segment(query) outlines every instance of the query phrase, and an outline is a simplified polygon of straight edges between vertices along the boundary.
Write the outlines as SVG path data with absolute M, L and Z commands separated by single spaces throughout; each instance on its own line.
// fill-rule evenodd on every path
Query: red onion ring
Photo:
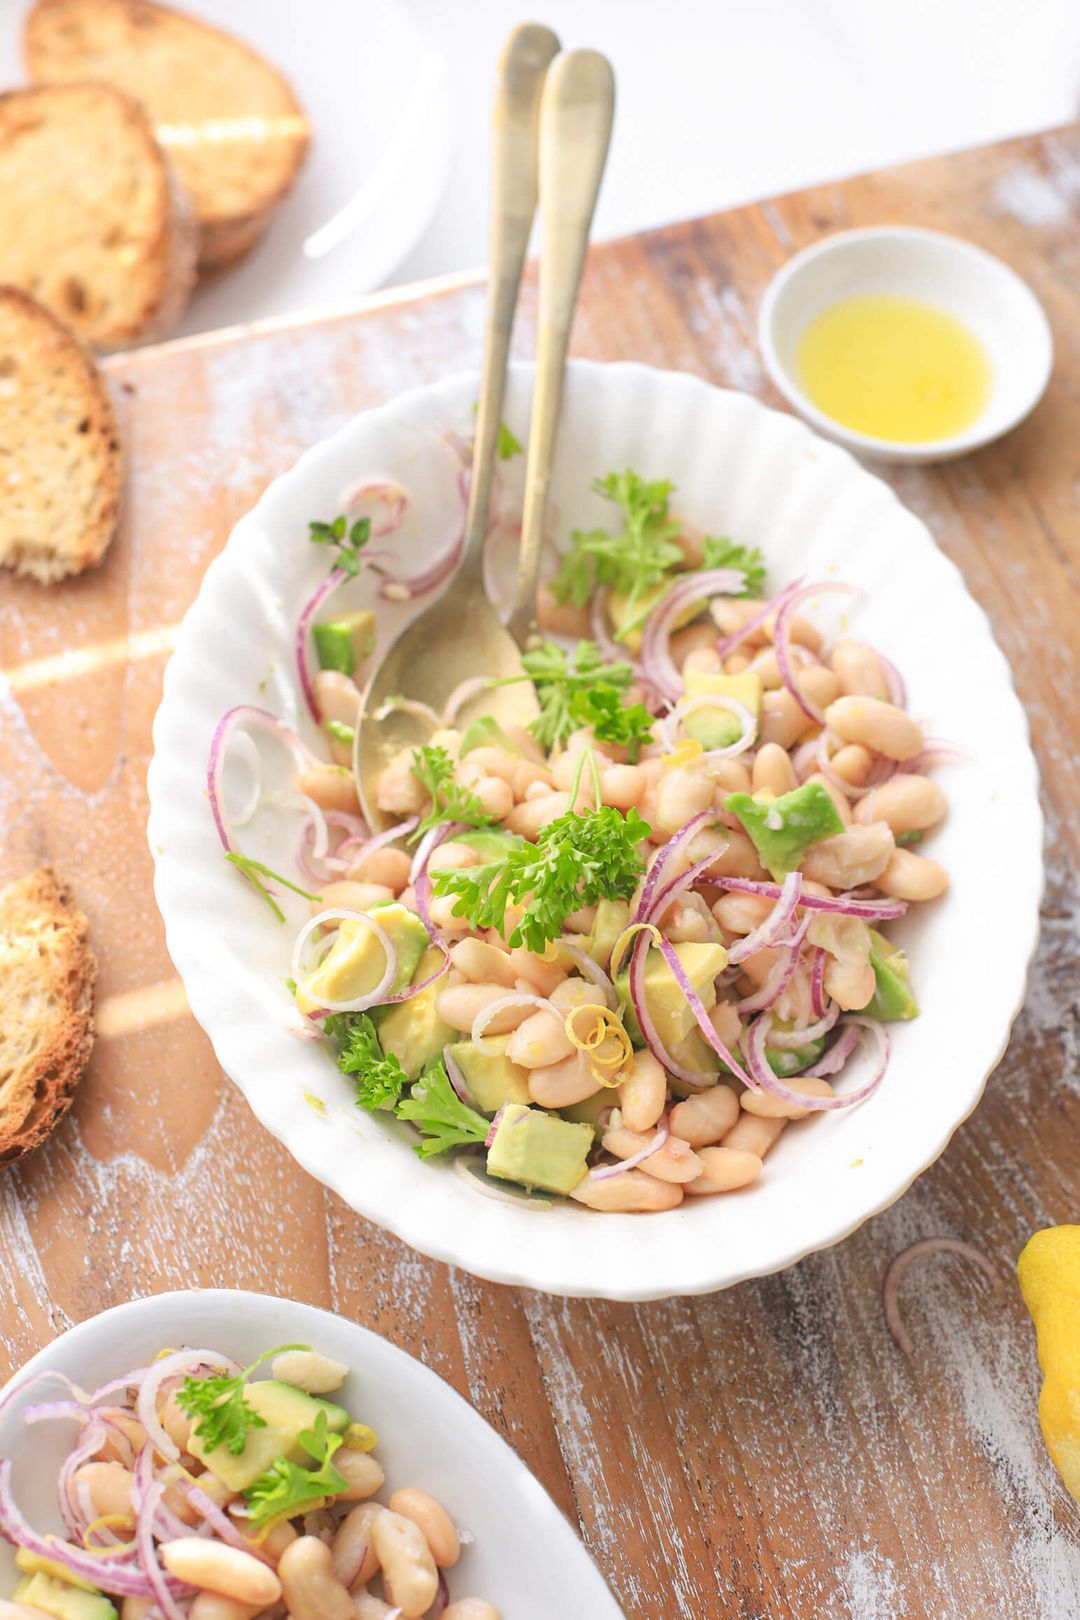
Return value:
M 833 1003 L 827 1013 L 813 1024 L 787 1031 L 771 1030 L 768 1044 L 775 1049 L 786 1050 L 797 1050 L 822 1038 L 832 1030 L 839 1018 L 841 1009 L 837 1003 Z
M 39 1535 L 24 1517 L 15 1502 L 12 1490 L 12 1461 L 0 1458 L 0 1534 L 11 1543 L 43 1559 L 60 1565 L 77 1578 L 113 1595 L 152 1598 L 157 1596 L 146 1575 L 126 1561 L 107 1559 L 64 1542 L 54 1535 Z M 190 1589 L 176 1585 L 176 1590 L 186 1592 Z
M 665 1145 L 670 1136 L 670 1129 L 666 1116 L 659 1121 L 652 1139 L 645 1147 L 612 1165 L 604 1165 L 589 1171 L 589 1177 L 595 1181 L 611 1179 L 639 1165 Z
M 689 574 L 675 584 L 649 613 L 643 625 L 639 665 L 646 680 L 661 693 L 668 702 L 676 703 L 685 690 L 685 684 L 670 655 L 670 636 L 676 620 L 684 609 L 700 599 L 705 606 L 714 595 L 734 595 L 745 586 L 745 572 L 729 569 L 711 569 Z
M 320 763 L 293 730 L 268 711 L 251 705 L 238 705 L 226 712 L 218 723 L 211 740 L 207 769 L 207 792 L 212 815 L 221 843 L 226 852 L 236 852 L 237 848 L 224 796 L 222 780 L 227 746 L 234 729 L 241 724 L 265 731 L 288 748 L 299 771 Z
M 789 637 L 791 619 L 797 606 L 805 600 L 826 593 L 855 591 L 856 587 L 837 582 L 820 582 L 799 587 L 791 591 L 777 612 L 773 634 L 773 647 L 782 683 L 810 719 L 819 725 L 824 725 L 824 716 L 820 708 L 800 691 L 796 683 Z
M 812 955 L 811 984 L 811 1009 L 819 1019 L 826 1015 L 827 999 L 824 987 L 824 977 L 826 966 L 826 953 L 823 948 L 815 946 Z
M 578 968 L 582 976 L 589 980 L 601 990 L 609 1008 L 614 1009 L 618 1001 L 618 997 L 611 979 L 600 964 L 585 951 L 576 945 L 564 939 L 559 939 L 558 944 L 559 951 L 568 957 Z
M 339 499 L 339 504 L 346 515 L 351 515 L 359 504 L 366 500 L 387 508 L 385 514 L 380 520 L 369 514 L 370 523 L 369 538 L 383 538 L 400 526 L 411 497 L 405 487 L 393 480 L 382 480 L 366 478 L 345 489 Z
M 748 1067 L 754 1078 L 754 1089 L 767 1091 L 788 1103 L 816 1112 L 848 1108 L 863 1100 L 878 1088 L 888 1068 L 890 1044 L 887 1031 L 877 1021 L 861 1017 L 851 1017 L 847 1020 L 848 1028 L 865 1029 L 873 1035 L 877 1043 L 877 1066 L 870 1080 L 855 1091 L 842 1096 L 820 1097 L 807 1096 L 795 1090 L 774 1074 L 765 1056 L 765 1048 L 772 1024 L 771 1015 L 766 1012 L 751 1025 L 746 1035 L 744 1046 Z M 821 1067 L 820 1063 L 804 1071 L 803 1078 L 820 1077 Z
M 58 1477 L 58 1502 L 68 1532 L 74 1539 L 81 1539 L 88 1525 L 96 1515 L 86 1513 L 84 1505 L 79 1501 L 73 1477 L 78 1468 L 95 1456 L 107 1438 L 104 1424 L 84 1415 L 85 1428 L 77 1443 L 64 1459 Z M 35 1421 L 24 1412 L 24 1422 Z
M 907 709 L 907 691 L 905 682 L 897 666 L 880 651 L 875 649 L 876 655 L 881 665 L 886 678 L 888 694 L 888 701 L 898 708 Z
M 443 1059 L 449 1081 L 455 1093 L 461 1102 L 472 1109 L 479 1111 L 477 1103 L 469 1088 L 459 1064 L 453 1056 L 449 1044 L 443 1048 Z
M 759 724 L 749 708 L 738 700 L 715 692 L 680 700 L 661 723 L 661 737 L 670 751 L 678 745 L 676 730 L 679 721 L 692 713 L 709 708 L 719 708 L 733 715 L 743 727 L 741 734 L 729 745 L 703 751 L 699 758 L 708 760 L 733 757 L 745 752 L 755 740 Z
M 619 662 L 625 657 L 625 651 L 614 640 L 609 629 L 610 620 L 607 610 L 610 593 L 608 586 L 600 586 L 594 590 L 590 603 L 589 619 L 592 636 L 606 662 Z
M 329 907 L 311 918 L 300 931 L 294 944 L 290 972 L 299 989 L 304 992 L 306 976 L 303 966 L 303 952 L 307 942 L 314 932 L 332 920 L 358 920 L 373 933 L 386 954 L 386 965 L 380 981 L 372 991 L 352 999 L 332 1001 L 322 998 L 320 1011 L 325 1013 L 360 1012 L 383 1003 L 397 972 L 398 960 L 397 950 L 389 936 L 371 913 L 342 907 Z
M 660 850 L 646 876 L 642 890 L 631 918 L 631 923 L 649 920 L 654 908 L 654 895 L 663 873 L 673 854 L 686 840 L 690 839 L 707 825 L 716 822 L 716 811 L 705 810 L 692 817 Z
M 186 1620 L 186 1613 L 173 1598 L 178 1584 L 170 1580 L 159 1561 L 154 1542 L 154 1519 L 161 1505 L 165 1486 L 153 1477 L 153 1447 L 149 1443 L 141 1450 L 132 1478 L 132 1504 L 135 1517 L 134 1539 L 138 1558 L 151 1590 L 155 1603 L 167 1620 Z M 180 1584 L 179 1590 L 184 1593 L 190 1589 Z
M 896 1253 L 889 1263 L 883 1277 L 881 1299 L 886 1326 L 896 1345 L 905 1356 L 911 1357 L 914 1347 L 904 1325 L 899 1306 L 899 1289 L 912 1263 L 926 1255 L 938 1252 L 955 1253 L 977 1265 L 989 1279 L 996 1293 L 1000 1280 L 998 1272 L 986 1255 L 969 1243 L 949 1236 L 941 1235 L 917 1240 Z
M 803 880 L 802 874 L 796 870 L 785 877 L 774 907 L 764 922 L 732 946 L 727 952 L 729 965 L 736 965 L 762 948 L 776 944 L 794 918 L 802 894 Z
M 497 999 L 479 1012 L 474 1019 L 470 1033 L 470 1039 L 480 1052 L 490 1054 L 492 1049 L 484 1044 L 483 1033 L 491 1019 L 498 1013 L 514 1006 L 532 1006 L 539 1010 L 551 1012 L 561 1023 L 563 1016 L 551 1001 L 534 993 L 514 990 Z
M 661 935 L 658 945 L 672 974 L 689 1004 L 702 1035 L 735 1077 L 748 1087 L 752 1083 L 738 1062 L 717 1033 L 672 944 Z
M 765 981 L 756 991 L 734 1003 L 735 1009 L 741 1014 L 771 1008 L 786 991 L 799 965 L 799 949 L 805 937 L 810 921 L 806 918 L 791 942 L 781 948 L 781 954 L 769 972 Z
M 669 908 L 678 899 L 700 879 L 720 856 L 724 854 L 728 846 L 724 844 L 666 883 L 655 896 L 649 910 L 648 921 L 656 922 Z
M 335 568 L 319 586 L 301 610 L 294 638 L 294 650 L 300 686 L 310 713 L 317 723 L 322 719 L 316 696 L 308 659 L 308 637 L 314 617 L 325 602 L 351 575 L 341 568 Z
M 763 603 L 759 611 L 750 618 L 741 629 L 729 636 L 717 642 L 716 651 L 722 662 L 746 640 L 746 639 L 763 625 L 781 608 L 789 595 L 800 587 L 802 583 L 801 579 L 796 579 L 780 590 L 774 598 Z
M 153 1363 L 140 1380 L 135 1403 L 135 1413 L 148 1439 L 168 1461 L 179 1461 L 181 1454 L 179 1448 L 164 1429 L 158 1417 L 156 1406 L 157 1396 L 162 1384 L 171 1377 L 192 1375 L 202 1368 L 216 1368 L 236 1377 L 242 1370 L 234 1360 L 215 1351 L 201 1349 L 175 1352 Z
M 853 900 L 835 896 L 826 897 L 808 894 L 804 892 L 799 899 L 799 909 L 860 917 L 866 920 L 894 920 L 906 914 L 907 902 L 888 899 L 871 901 Z M 752 880 L 726 876 L 704 877 L 701 881 L 725 888 L 733 892 L 751 893 L 778 899 L 781 892 L 780 885 L 762 880 Z

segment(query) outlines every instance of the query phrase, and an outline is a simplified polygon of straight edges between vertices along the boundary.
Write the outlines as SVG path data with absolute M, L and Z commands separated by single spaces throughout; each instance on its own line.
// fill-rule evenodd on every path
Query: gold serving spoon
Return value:
M 609 64 L 594 51 L 568 53 L 548 68 L 559 47 L 555 35 L 539 25 L 523 25 L 510 36 L 501 58 L 495 102 L 491 272 L 489 306 L 472 473 L 461 564 L 449 586 L 390 646 L 362 698 L 355 748 L 355 768 L 365 815 L 376 830 L 393 820 L 376 807 L 377 781 L 393 756 L 428 739 L 422 720 L 389 702 L 399 695 L 441 711 L 449 693 L 472 676 L 498 681 L 523 675 L 520 650 L 530 629 L 565 356 L 589 230 L 607 150 L 613 113 L 613 81 Z M 512 635 L 499 620 L 483 586 L 483 558 L 513 316 L 537 196 L 544 183 L 537 375 L 526 474 L 526 499 Z M 526 679 L 487 688 L 462 709 L 490 713 L 500 725 L 525 724 L 537 714 L 534 691 Z

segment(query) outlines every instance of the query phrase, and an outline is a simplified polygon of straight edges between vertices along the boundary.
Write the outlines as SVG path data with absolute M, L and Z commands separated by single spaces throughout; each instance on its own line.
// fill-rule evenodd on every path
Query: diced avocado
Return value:
M 379 984 L 386 967 L 386 955 L 378 937 L 361 922 L 346 917 L 340 923 L 336 939 L 328 955 L 296 993 L 297 1007 L 307 1013 L 327 1001 L 347 1001 L 368 994 Z M 420 917 L 398 902 L 390 902 L 371 909 L 397 951 L 397 971 L 387 994 L 397 993 L 411 982 L 420 959 L 429 946 L 429 936 Z
M 585 947 L 590 956 L 604 967 L 608 964 L 614 946 L 629 924 L 630 907 L 627 902 L 602 899 L 597 904 L 595 919 Z
M 337 671 L 351 677 L 373 650 L 375 643 L 375 616 L 373 610 L 362 610 L 334 620 L 313 625 L 313 634 L 317 656 L 321 669 Z
M 231 1490 L 239 1492 L 246 1489 L 281 1456 L 300 1463 L 309 1460 L 297 1441 L 301 1433 L 312 1430 L 320 1413 L 325 1413 L 328 1431 L 342 1435 L 352 1421 L 349 1412 L 337 1404 L 311 1396 L 294 1386 L 277 1380 L 262 1380 L 249 1383 L 244 1392 L 245 1401 L 265 1420 L 265 1427 L 247 1429 L 243 1451 L 234 1457 L 223 1444 L 208 1452 L 195 1432 L 190 1437 L 188 1449 Z
M 519 847 L 526 841 L 520 837 L 497 827 L 482 827 L 468 830 L 454 834 L 453 842 L 463 844 L 476 850 L 484 861 L 502 860 L 509 850 Z
M 88 1593 L 97 1593 L 99 1589 L 92 1583 L 70 1573 L 63 1565 L 36 1554 L 25 1548 L 19 1546 L 15 1552 L 15 1564 L 22 1574 L 31 1576 L 39 1573 Z
M 875 973 L 876 985 L 874 995 L 865 1010 L 866 1016 L 885 1021 L 908 1020 L 918 1016 L 919 1008 L 910 986 L 909 967 L 906 955 L 881 934 L 871 928 L 870 933 L 871 946 L 870 961 Z
M 688 700 L 713 696 L 729 698 L 741 704 L 753 714 L 755 721 L 760 722 L 762 695 L 762 679 L 755 671 L 731 675 L 691 669 L 686 672 L 686 696 Z M 736 714 L 717 706 L 700 708 L 686 715 L 682 723 L 685 734 L 701 742 L 705 749 L 724 748 L 738 740 L 743 732 L 743 726 Z
M 823 1037 L 804 1046 L 790 1050 L 765 1046 L 765 1058 L 775 1074 L 782 1078 L 799 1074 L 805 1069 L 818 1061 L 824 1051 L 825 1039 Z
M 754 843 L 762 862 L 777 882 L 796 868 L 810 846 L 844 831 L 844 825 L 829 794 L 820 783 L 807 782 L 787 793 L 773 798 L 756 798 L 745 792 L 730 794 L 725 801 L 725 809 L 737 817 Z
M 515 755 L 521 755 L 521 748 L 500 726 L 492 716 L 481 716 L 469 724 L 462 738 L 459 751 L 459 757 L 463 757 L 472 750 L 481 747 L 496 747 Z
M 585 1177 L 587 1156 L 594 1142 L 594 1131 L 588 1124 L 570 1122 L 554 1114 L 511 1103 L 504 1110 L 487 1155 L 487 1173 L 493 1177 L 518 1183 L 529 1189 L 538 1188 L 567 1195 Z
M 26 1577 L 18 1583 L 13 1594 L 14 1601 L 56 1616 L 58 1620 L 117 1620 L 117 1611 L 112 1602 L 100 1592 L 81 1583 L 77 1586 L 66 1574 L 63 1580 L 55 1578 L 49 1574 L 39 1571 Z
M 450 1049 L 480 1112 L 492 1114 L 504 1104 L 510 1102 L 528 1104 L 528 1071 L 505 1056 L 509 1035 L 485 1038 L 492 1051 L 481 1050 L 470 1040 L 459 1040 Z
M 410 999 L 385 1009 L 381 1017 L 377 1019 L 380 1043 L 384 1052 L 397 1058 L 410 1080 L 416 1080 L 427 1064 L 440 1057 L 446 1045 L 454 1039 L 456 1032 L 438 1016 L 435 1006 L 436 997 L 445 986 L 445 979 L 439 979 Z M 432 947 L 423 953 L 410 983 L 421 982 L 435 972 L 442 959 L 442 952 Z
M 670 591 L 670 581 L 664 581 L 640 595 L 631 606 L 627 592 L 611 591 L 608 598 L 608 610 L 615 629 L 615 638 L 635 653 L 640 650 L 643 626 L 651 611 Z M 690 603 L 675 617 L 674 628 L 685 627 L 701 614 L 708 604 L 704 597 L 699 601 Z
M 717 1074 L 721 1066 L 719 1057 L 712 1046 L 706 1041 L 695 1024 L 686 1036 L 669 1049 L 673 1058 L 684 1067 L 701 1074 Z
M 601 1087 L 597 1092 L 580 1102 L 564 1107 L 559 1111 L 563 1118 L 575 1123 L 588 1124 L 595 1132 L 599 1134 L 598 1116 L 604 1108 L 611 1109 L 618 1106 L 618 1090 L 608 1087 Z
M 650 947 L 645 968 L 645 999 L 659 1038 L 669 1052 L 693 1030 L 695 1023 L 694 1014 L 664 957 L 658 949 Z M 707 1011 L 716 1001 L 715 979 L 727 965 L 727 953 L 721 945 L 712 943 L 682 942 L 673 947 L 692 986 Z M 629 991 L 629 964 L 615 979 L 623 1010 L 624 1026 L 636 1047 L 645 1044 L 635 1017 Z

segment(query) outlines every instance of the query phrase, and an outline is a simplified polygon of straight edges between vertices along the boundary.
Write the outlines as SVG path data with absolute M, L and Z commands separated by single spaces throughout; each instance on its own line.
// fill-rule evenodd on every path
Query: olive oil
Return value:
M 909 297 L 883 294 L 852 297 L 826 308 L 809 323 L 798 345 L 797 364 L 800 385 L 817 408 L 840 424 L 865 435 L 898 442 L 921 443 L 947 439 L 969 427 L 983 411 L 991 390 L 991 366 L 982 344 L 959 319 L 932 304 Z

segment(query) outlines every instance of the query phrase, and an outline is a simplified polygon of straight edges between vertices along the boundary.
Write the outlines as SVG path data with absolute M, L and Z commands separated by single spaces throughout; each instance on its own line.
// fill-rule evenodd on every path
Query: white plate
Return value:
M 508 1620 L 552 1620 L 552 1616 L 573 1614 L 584 1620 L 621 1620 L 621 1612 L 571 1527 L 513 1451 L 447 1383 L 404 1352 L 348 1320 L 311 1306 L 242 1291 L 212 1290 L 173 1293 L 132 1301 L 78 1324 L 36 1355 L 0 1394 L 29 1375 L 55 1368 L 90 1390 L 150 1360 L 164 1347 L 203 1347 L 224 1351 L 245 1365 L 263 1351 L 281 1343 L 308 1343 L 353 1368 L 340 1399 L 357 1417 L 374 1427 L 389 1490 L 409 1484 L 426 1490 L 445 1505 L 457 1523 L 476 1537 L 447 1576 L 452 1597 L 484 1597 Z M 55 1475 L 73 1437 L 70 1424 L 59 1422 L 24 1428 L 18 1415 L 25 1404 L 48 1397 L 48 1384 L 15 1401 L 0 1422 L 0 1456 L 13 1458 L 16 1500 L 35 1527 L 64 1533 L 56 1506 Z M 18 1578 L 12 1548 L 0 1540 L 0 1593 L 8 1596 Z
M 565 1294 L 635 1299 L 704 1292 L 778 1269 L 845 1236 L 892 1201 L 940 1154 L 1004 1050 L 1037 937 L 1042 825 L 1026 720 L 985 617 L 927 531 L 882 482 L 796 420 L 682 374 L 576 362 L 570 367 L 553 489 L 559 533 L 611 520 L 588 486 L 598 473 L 627 466 L 677 484 L 674 510 L 707 529 L 764 547 L 773 588 L 795 575 L 849 580 L 865 589 L 847 622 L 896 661 L 908 679 L 913 712 L 970 753 L 972 763 L 939 772 L 953 808 L 930 846 L 953 875 L 948 898 L 907 917 L 893 933 L 910 951 L 922 1017 L 893 1029 L 894 1055 L 887 1081 L 865 1105 L 790 1128 L 752 1189 L 648 1216 L 598 1215 L 567 1202 L 546 1213 L 502 1206 L 474 1192 L 447 1165 L 420 1163 L 404 1126 L 357 1111 L 349 1084 L 319 1047 L 300 1043 L 285 1031 L 291 938 L 223 860 L 205 795 L 204 762 L 214 725 L 227 708 L 243 701 L 270 707 L 314 741 L 314 730 L 299 713 L 291 647 L 297 606 L 326 574 L 327 557 L 305 540 L 308 519 L 334 515 L 340 489 L 363 474 L 392 473 L 424 497 L 426 529 L 405 530 L 402 549 L 422 557 L 421 533 L 444 535 L 451 488 L 438 428 L 468 430 L 477 381 L 467 376 L 411 392 L 354 420 L 271 486 L 210 568 L 180 635 L 154 728 L 149 835 L 167 941 L 196 1017 L 258 1116 L 309 1171 L 364 1214 L 424 1252 L 485 1277 Z M 280 869 L 292 838 L 267 813 L 245 838 L 245 849 Z M 506 419 L 525 437 L 532 368 L 517 367 L 510 382 Z M 381 611 L 384 636 L 403 611 Z M 327 1101 L 324 1116 L 309 1104 L 305 1090 Z

